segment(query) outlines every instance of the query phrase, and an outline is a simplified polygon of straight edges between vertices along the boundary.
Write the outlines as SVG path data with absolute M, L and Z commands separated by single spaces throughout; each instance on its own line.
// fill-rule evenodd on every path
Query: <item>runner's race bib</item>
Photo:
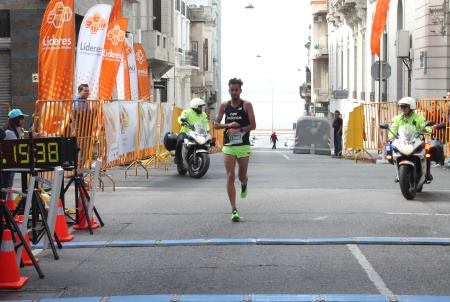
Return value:
M 241 133 L 237 133 L 239 134 L 228 135 L 229 141 L 228 145 L 238 145 L 243 143 L 243 134 Z

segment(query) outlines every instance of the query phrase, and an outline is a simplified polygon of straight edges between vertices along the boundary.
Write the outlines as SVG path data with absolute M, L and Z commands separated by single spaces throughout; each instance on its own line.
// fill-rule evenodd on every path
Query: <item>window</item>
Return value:
M 180 12 L 181 11 L 181 7 L 180 2 L 182 0 L 176 0 L 176 10 Z
M 166 37 L 163 37 L 163 48 L 166 48 Z
M 161 32 L 162 27 L 161 24 L 161 0 L 153 0 L 153 14 L 155 18 L 154 17 L 153 24 L 153 30 Z M 159 47 L 159 44 L 158 45 Z
M 160 35 L 157 35 L 157 47 L 161 46 L 160 45 Z
M 208 48 L 208 39 L 206 39 L 204 40 L 203 51 L 203 67 L 204 71 L 208 71 L 209 70 L 208 57 L 209 59 Z
M 181 6 L 182 10 L 181 11 L 184 16 L 186 16 L 186 5 L 184 1 L 182 1 Z
M 10 11 L 8 10 L 0 10 L 0 38 L 10 37 Z

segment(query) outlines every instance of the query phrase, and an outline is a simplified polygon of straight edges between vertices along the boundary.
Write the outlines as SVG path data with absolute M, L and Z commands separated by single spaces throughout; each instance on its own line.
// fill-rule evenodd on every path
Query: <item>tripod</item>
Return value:
M 30 183 L 28 185 L 28 193 L 26 202 L 21 202 L 16 210 L 16 213 L 22 212 L 27 218 L 29 210 L 31 211 L 31 228 L 32 230 L 31 243 L 36 244 L 46 235 L 55 260 L 58 260 L 59 258 L 54 242 L 56 241 L 58 248 L 62 250 L 62 245 L 55 231 L 53 235 L 51 234 L 51 229 L 48 224 L 47 219 L 47 214 L 40 195 L 37 180 L 45 181 L 37 176 L 37 172 L 35 168 L 35 164 L 34 160 L 37 149 L 33 140 L 31 141 L 28 152 L 30 155 L 30 165 L 27 172 L 31 175 Z M 22 187 L 25 192 L 27 186 L 26 177 L 26 173 L 22 173 Z M 26 208 L 27 204 L 31 204 L 31 210 Z M 38 224 L 40 224 L 42 228 L 38 229 Z M 31 195 L 30 198 L 28 196 Z
M 65 187 L 61 195 L 64 203 L 64 196 L 67 191 L 73 183 L 75 187 L 75 200 L 76 216 L 74 222 L 77 224 L 79 224 L 85 219 L 87 223 L 87 229 L 89 229 L 90 234 L 93 235 L 93 229 L 98 227 L 98 225 L 92 224 L 91 217 L 92 212 L 94 213 L 103 228 L 104 224 L 95 206 L 89 207 L 91 200 L 91 198 L 88 192 L 82 173 L 78 172 L 78 153 L 79 149 L 75 146 L 74 151 L 75 159 L 73 171 L 73 175 Z M 72 220 L 74 219 L 69 216 Z

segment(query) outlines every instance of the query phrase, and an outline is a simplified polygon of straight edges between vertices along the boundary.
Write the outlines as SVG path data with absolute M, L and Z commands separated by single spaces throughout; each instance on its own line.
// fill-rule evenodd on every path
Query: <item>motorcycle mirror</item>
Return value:
M 434 121 L 426 121 L 425 123 L 425 127 L 431 126 L 434 125 Z
M 380 124 L 380 128 L 383 129 L 387 129 L 385 130 L 389 129 L 389 124 Z

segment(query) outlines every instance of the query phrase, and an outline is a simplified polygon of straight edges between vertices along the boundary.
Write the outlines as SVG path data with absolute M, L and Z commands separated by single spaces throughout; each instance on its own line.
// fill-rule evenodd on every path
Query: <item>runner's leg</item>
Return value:
M 241 197 L 244 198 L 247 196 L 247 187 L 248 177 L 247 175 L 249 160 L 250 157 L 244 157 L 237 160 L 238 164 L 238 176 L 241 183 Z
M 232 209 L 233 210 L 237 209 L 236 208 L 236 191 L 234 183 L 235 181 L 235 176 L 236 158 L 237 157 L 225 154 L 224 155 L 224 162 L 227 175 L 227 191 Z

